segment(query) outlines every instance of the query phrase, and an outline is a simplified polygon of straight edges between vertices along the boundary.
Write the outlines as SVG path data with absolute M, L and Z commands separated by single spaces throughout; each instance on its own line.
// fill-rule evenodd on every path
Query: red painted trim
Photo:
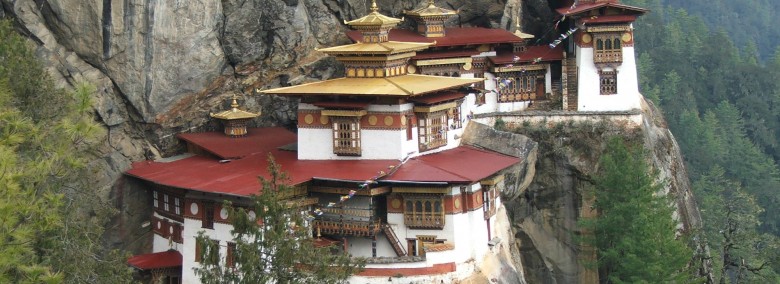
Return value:
M 435 264 L 431 267 L 409 268 L 366 268 L 361 272 L 356 275 L 360 276 L 373 276 L 390 277 L 398 275 L 407 276 L 442 274 L 456 271 L 456 264 L 452 261 L 451 263 Z

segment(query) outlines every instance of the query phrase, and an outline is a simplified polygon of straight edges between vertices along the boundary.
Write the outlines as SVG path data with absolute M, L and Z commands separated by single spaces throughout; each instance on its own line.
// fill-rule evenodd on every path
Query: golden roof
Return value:
M 349 21 L 345 21 L 345 24 L 355 27 L 356 26 L 394 26 L 403 20 L 401 19 L 394 18 L 383 15 L 378 12 L 379 9 L 376 4 L 376 0 L 373 0 L 372 3 L 371 10 L 372 12 L 365 16 L 355 20 Z
M 338 46 L 320 49 L 317 50 L 329 54 L 395 54 L 404 52 L 417 51 L 426 49 L 430 46 L 436 43 L 421 43 L 409 42 L 387 41 L 389 42 L 373 43 L 358 43 Z
M 428 0 L 428 5 L 424 7 L 409 11 L 405 11 L 405 14 L 412 16 L 420 17 L 443 16 L 449 16 L 456 15 L 458 12 L 444 8 L 436 7 L 433 0 Z
M 424 75 L 409 74 L 394 77 L 374 78 L 356 78 L 352 77 L 335 79 L 287 87 L 265 90 L 260 92 L 266 94 L 289 95 L 351 95 L 374 96 L 414 96 L 467 85 L 480 82 L 484 80 L 483 78 L 464 78 L 433 76 Z
M 232 99 L 231 108 L 230 110 L 226 110 L 215 114 L 210 112 L 210 116 L 214 118 L 225 120 L 250 119 L 257 117 L 261 114 L 259 113 L 254 113 L 238 109 L 239 106 L 237 102 L 237 97 L 234 95 Z

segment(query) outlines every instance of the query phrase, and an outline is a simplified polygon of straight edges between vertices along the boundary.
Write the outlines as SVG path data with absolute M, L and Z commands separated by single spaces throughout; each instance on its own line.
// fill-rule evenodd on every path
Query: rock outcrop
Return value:
M 597 119 L 584 123 L 561 123 L 545 125 L 530 125 L 513 131 L 527 135 L 539 145 L 532 151 L 527 151 L 526 168 L 523 175 L 506 177 L 508 184 L 503 196 L 513 227 L 521 270 L 527 283 L 594 283 L 598 281 L 598 273 L 586 267 L 587 263 L 593 263 L 593 251 L 581 246 L 576 236 L 581 233 L 577 223 L 580 218 L 593 216 L 594 212 L 590 208 L 591 201 L 588 192 L 593 177 L 598 171 L 598 161 L 610 136 L 617 135 L 636 143 L 643 144 L 648 153 L 653 169 L 659 173 L 658 182 L 664 185 L 661 194 L 669 194 L 676 202 L 677 209 L 674 216 L 678 221 L 681 232 L 701 228 L 701 219 L 692 192 L 679 147 L 666 125 L 662 115 L 650 104 L 644 102 L 642 111 L 643 125 L 633 126 Z M 527 145 L 515 149 L 529 148 Z

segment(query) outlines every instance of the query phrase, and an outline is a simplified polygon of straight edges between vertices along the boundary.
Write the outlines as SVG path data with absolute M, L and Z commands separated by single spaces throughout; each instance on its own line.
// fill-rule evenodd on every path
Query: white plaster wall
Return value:
M 577 47 L 578 81 L 578 111 L 622 111 L 640 108 L 640 95 L 638 89 L 638 80 L 634 52 L 634 47 L 623 47 L 623 63 L 615 68 L 618 72 L 617 76 L 617 80 L 618 93 L 614 95 L 601 95 L 598 70 L 593 62 L 593 48 L 587 48 Z M 613 70 L 612 68 L 604 68 L 608 71 Z
M 348 245 L 347 250 L 350 255 L 357 257 L 372 257 L 372 239 L 368 238 L 358 237 L 347 237 L 347 241 Z M 397 256 L 384 234 L 380 234 L 377 238 L 377 257 L 395 257 Z M 401 243 L 405 245 L 405 241 Z
M 227 242 L 233 239 L 230 233 L 232 226 L 228 224 L 214 223 L 214 229 L 205 229 L 201 228 L 202 224 L 202 220 L 197 220 L 185 218 L 184 227 L 182 234 L 183 240 L 183 250 L 181 251 L 183 260 L 182 267 L 182 283 L 200 283 L 200 282 L 193 269 L 200 264 L 195 262 L 196 242 L 197 233 L 203 230 L 210 239 L 219 241 L 221 262 L 224 264 L 227 248 Z
M 181 251 L 183 245 L 169 240 L 161 236 L 153 233 L 153 243 L 152 251 L 153 253 L 166 251 L 170 249 Z M 165 219 L 171 224 L 175 223 L 180 224 L 179 222 L 163 216 L 155 212 L 153 214 L 156 218 Z M 156 226 L 156 224 L 152 223 L 151 226 Z
M 402 159 L 410 150 L 410 143 L 406 139 L 406 130 L 383 130 L 361 129 L 361 142 L 362 156 L 339 156 L 333 153 L 333 130 L 329 129 L 298 128 L 298 158 L 302 160 L 347 160 L 370 159 Z M 412 139 L 415 144 L 417 139 Z

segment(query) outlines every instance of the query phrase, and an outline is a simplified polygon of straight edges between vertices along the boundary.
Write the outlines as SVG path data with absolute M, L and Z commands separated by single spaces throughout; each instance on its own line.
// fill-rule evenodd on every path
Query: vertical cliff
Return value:
M 504 196 L 508 214 L 512 221 L 518 257 L 525 279 L 529 283 L 592 283 L 597 281 L 598 274 L 586 266 L 593 261 L 593 253 L 579 244 L 576 236 L 581 233 L 577 223 L 580 218 L 593 216 L 589 191 L 593 176 L 597 174 L 599 168 L 598 161 L 606 146 L 608 137 L 617 135 L 632 143 L 643 144 L 653 168 L 659 173 L 658 182 L 664 185 L 661 194 L 669 194 L 675 201 L 677 209 L 674 216 L 682 233 L 701 227 L 701 219 L 691 189 L 678 144 L 666 126 L 664 119 L 654 106 L 644 102 L 642 112 L 642 125 L 633 125 L 597 118 L 579 122 L 531 123 L 507 126 L 508 130 L 525 135 L 539 144 L 535 150 L 527 155 L 526 168 L 521 174 L 507 179 L 508 185 Z

